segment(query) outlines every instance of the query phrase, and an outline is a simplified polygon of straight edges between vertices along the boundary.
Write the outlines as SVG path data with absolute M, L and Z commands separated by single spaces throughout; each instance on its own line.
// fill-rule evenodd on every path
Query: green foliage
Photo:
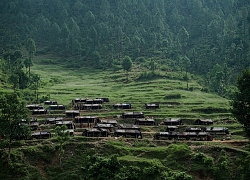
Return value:
M 164 99 L 180 99 L 181 98 L 181 94 L 167 94 L 169 95 L 165 95 Z
M 168 179 L 171 180 L 193 180 L 193 177 L 192 176 L 187 174 L 188 173 L 183 172 L 173 171 L 169 173 L 171 174 L 170 175 Z
M 236 91 L 231 102 L 232 108 L 232 113 L 235 118 L 242 124 L 245 131 L 249 139 L 250 137 L 250 92 L 250 71 L 248 70 L 243 70 L 241 75 L 238 77 L 237 81 L 237 85 L 238 91 Z
M 247 40 L 249 34 L 248 25 L 249 27 L 248 15 L 249 5 L 247 1 L 239 3 L 232 1 L 225 3 L 219 1 L 213 2 L 192 0 L 185 3 L 168 0 L 156 2 L 152 0 L 144 1 L 115 1 L 107 0 L 96 3 L 91 1 L 85 2 L 81 0 L 72 2 L 68 0 L 61 2 L 54 1 L 48 4 L 45 0 L 39 0 L 39 4 L 29 1 L 22 3 L 7 1 L 2 1 L 0 5 L 2 14 L 1 20 L 4 26 L 0 28 L 1 36 L 0 42 L 3 55 L 13 54 L 9 62 L 5 63 L 7 71 L 10 67 L 13 63 L 13 57 L 17 58 L 25 45 L 28 54 L 24 61 L 25 68 L 29 75 L 35 52 L 46 55 L 51 54 L 61 57 L 56 60 L 49 61 L 50 64 L 59 63 L 71 68 L 90 67 L 109 69 L 113 59 L 118 59 L 121 65 L 121 57 L 127 55 L 135 59 L 136 64 L 146 63 L 147 59 L 154 59 L 157 66 L 150 62 L 151 72 L 158 68 L 169 72 L 183 70 L 196 75 L 200 75 L 206 80 L 210 90 L 226 97 L 230 95 L 227 91 L 230 84 L 234 84 L 236 75 L 243 68 L 249 67 L 249 48 Z M 120 67 L 115 65 L 111 67 L 116 70 Z M 17 51 L 14 55 L 11 51 Z M 187 80 L 187 86 L 191 83 Z
M 218 160 L 215 171 L 215 179 L 219 179 L 218 180 L 222 178 L 222 177 L 226 175 L 227 177 L 225 178 L 230 179 L 234 179 L 233 175 L 232 162 L 228 156 L 225 150 L 221 150 Z
M 131 71 L 132 65 L 132 61 L 130 57 L 129 56 L 125 56 L 122 61 L 122 66 L 124 70 L 128 72 L 129 71 Z
M 4 141 L 5 139 L 8 143 L 8 160 L 10 160 L 11 149 L 12 145 L 12 140 L 15 139 L 21 139 L 29 137 L 31 133 L 30 129 L 28 125 L 29 121 L 30 121 L 29 116 L 29 112 L 24 102 L 20 100 L 16 93 L 10 93 L 8 94 L 2 94 L 0 97 L 0 131 L 4 136 Z M 22 121 L 24 120 L 25 122 Z
M 128 80 L 128 72 L 131 71 L 132 67 L 132 61 L 130 57 L 129 56 L 125 56 L 123 59 L 121 64 L 123 69 L 124 69 L 125 72 L 126 70 L 127 82 Z
M 84 171 L 85 178 L 92 180 L 113 179 L 115 179 L 116 173 L 119 169 L 121 166 L 118 161 L 116 156 L 112 156 L 109 158 L 102 157 L 97 155 L 93 155 L 95 156 L 87 157 L 89 158 L 87 162 L 88 162 L 85 166 L 85 173 Z
M 139 76 L 137 80 L 151 80 L 159 77 L 159 75 L 154 72 L 150 71 L 151 72 L 144 71 L 146 72 L 142 72 Z
M 175 160 L 182 159 L 182 160 L 187 158 L 190 157 L 191 153 L 190 147 L 185 144 L 179 145 L 174 144 L 170 144 L 167 148 L 168 156 L 167 154 L 167 159 L 170 160 Z
M 209 157 L 203 153 L 199 152 L 197 153 L 195 153 L 192 158 L 192 171 L 194 171 L 199 172 L 200 176 L 204 178 L 211 177 L 213 177 L 215 171 L 215 167 L 214 160 L 213 158 Z
M 140 64 L 146 62 L 146 58 L 144 57 L 137 57 L 135 60 L 135 62 L 140 63 Z
M 56 134 L 56 140 L 59 144 L 59 152 L 60 166 L 62 162 L 61 161 L 62 155 L 64 154 L 64 150 L 63 146 L 69 139 L 70 134 L 66 125 L 61 125 L 63 126 L 57 126 L 54 130 Z

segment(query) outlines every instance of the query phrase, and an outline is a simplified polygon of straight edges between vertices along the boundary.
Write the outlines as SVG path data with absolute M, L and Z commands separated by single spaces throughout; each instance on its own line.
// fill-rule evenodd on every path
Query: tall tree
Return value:
M 127 83 L 128 81 L 128 72 L 131 71 L 132 67 L 132 61 L 130 57 L 129 56 L 125 56 L 122 61 L 122 68 L 126 71 Z
M 35 97 L 36 103 L 40 103 L 38 101 L 38 91 L 40 79 L 40 76 L 37 74 L 32 74 L 32 75 L 30 79 L 32 86 L 33 90 L 34 88 L 35 93 Z
M 29 76 L 30 78 L 30 67 L 32 66 L 32 62 L 34 55 L 35 51 L 36 53 L 36 48 L 35 41 L 31 38 L 29 38 L 26 45 L 26 48 L 28 52 L 28 61 L 27 63 L 29 70 L 28 69 Z
M 11 93 L 7 94 L 2 94 L 0 97 L 0 131 L 4 136 L 4 140 L 7 141 L 8 147 L 8 160 L 10 160 L 11 149 L 12 147 L 12 142 L 14 139 L 22 137 L 23 138 L 28 137 L 30 134 L 30 130 L 29 126 L 27 125 L 22 124 L 24 119 L 28 125 L 28 122 L 29 124 L 29 112 L 24 102 L 20 100 L 16 93 Z
M 69 140 L 69 136 L 70 134 L 66 125 L 61 125 L 63 126 L 57 126 L 54 131 L 55 131 L 56 135 L 56 140 L 58 141 L 59 145 L 59 157 L 60 167 L 62 163 L 62 156 L 64 153 L 63 145 Z
M 236 92 L 235 93 L 233 98 L 231 102 L 232 108 L 232 113 L 235 118 L 242 124 L 248 138 L 250 139 L 250 71 L 246 69 L 244 70 L 243 70 L 241 74 L 238 78 L 237 81 L 237 87 L 238 91 Z
M 157 66 L 157 64 L 154 59 L 151 59 L 149 63 L 150 70 L 151 70 L 154 75 L 155 71 L 155 70 Z

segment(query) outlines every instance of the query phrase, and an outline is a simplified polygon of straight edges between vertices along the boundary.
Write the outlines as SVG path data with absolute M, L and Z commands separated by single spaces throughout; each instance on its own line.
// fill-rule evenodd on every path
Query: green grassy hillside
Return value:
M 87 138 L 80 135 L 83 130 L 77 125 L 75 137 L 70 137 L 68 142 L 63 146 L 64 152 L 60 159 L 59 143 L 53 135 L 51 139 L 41 140 L 26 140 L 15 142 L 11 156 L 12 162 L 6 162 L 6 151 L 0 151 L 1 159 L 0 179 L 34 179 L 41 180 L 74 179 L 78 180 L 87 179 L 110 179 L 121 180 L 129 179 L 133 180 L 148 179 L 184 180 L 217 179 L 238 179 L 245 180 L 248 176 L 249 151 L 248 142 L 244 136 L 241 125 L 231 118 L 229 100 L 214 94 L 204 92 L 198 78 L 190 74 L 189 89 L 187 90 L 187 85 L 181 72 L 166 72 L 157 70 L 154 76 L 148 79 L 139 80 L 141 75 L 147 71 L 135 63 L 132 70 L 129 74 L 129 82 L 126 82 L 125 72 L 121 70 L 114 71 L 98 69 L 81 68 L 77 69 L 64 68 L 62 64 L 52 63 L 57 59 L 47 56 L 38 56 L 31 71 L 40 75 L 41 80 L 39 90 L 39 100 L 49 96 L 51 100 L 57 100 L 59 104 L 65 104 L 68 110 L 72 108 L 71 100 L 77 98 L 85 98 L 108 97 L 111 102 L 103 104 L 103 109 L 81 111 L 81 115 L 96 115 L 103 119 L 115 119 L 119 122 L 125 121 L 115 117 L 125 111 L 142 111 L 146 116 L 155 118 L 160 123 L 164 118 L 173 117 L 178 117 L 184 120 L 183 130 L 186 126 L 192 125 L 197 118 L 208 118 L 214 120 L 216 126 L 225 126 L 229 128 L 231 140 L 225 140 L 223 136 L 216 136 L 213 141 L 193 141 L 159 140 L 153 138 L 155 132 L 165 131 L 165 125 L 141 127 L 144 139 L 117 138 L 112 136 L 107 138 Z M 132 110 L 115 110 L 111 108 L 114 103 L 132 103 Z M 145 103 L 160 103 L 160 108 L 155 110 L 149 110 L 145 108 Z M 48 117 L 64 116 L 63 111 L 46 115 Z M 52 130 L 54 126 L 41 125 L 39 130 Z M 35 116 L 43 124 L 45 116 Z
M 221 97 L 215 94 L 212 94 L 202 91 L 203 87 L 198 83 L 199 79 L 193 75 L 189 75 L 189 88 L 187 91 L 187 82 L 182 80 L 184 75 L 180 72 L 172 72 L 156 71 L 154 76 L 149 79 L 138 80 L 143 73 L 151 73 L 136 64 L 133 65 L 133 69 L 129 74 L 129 82 L 126 82 L 125 72 L 122 70 L 115 71 L 98 69 L 93 69 L 81 67 L 77 69 L 64 68 L 61 64 L 50 64 L 50 57 L 38 57 L 31 70 L 41 76 L 41 84 L 39 90 L 39 97 L 45 96 L 49 94 L 51 100 L 56 100 L 61 104 L 67 105 L 70 109 L 72 99 L 88 97 L 88 98 L 107 97 L 110 99 L 110 103 L 104 105 L 104 110 L 93 112 L 100 116 L 113 115 L 121 112 L 111 111 L 113 103 L 132 103 L 132 111 L 143 111 L 148 116 L 154 116 L 155 118 L 178 117 L 186 119 L 209 118 L 216 120 L 227 118 L 231 118 L 229 100 Z M 145 109 L 145 103 L 160 103 L 160 108 L 155 111 Z

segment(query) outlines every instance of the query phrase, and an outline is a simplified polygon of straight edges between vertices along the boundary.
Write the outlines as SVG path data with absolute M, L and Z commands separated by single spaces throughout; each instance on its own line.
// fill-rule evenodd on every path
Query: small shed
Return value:
M 144 118 L 144 116 L 143 112 L 126 112 L 122 113 L 122 118 Z
M 57 101 L 53 100 L 54 101 L 46 100 L 48 101 L 44 101 L 44 105 L 57 105 Z
M 57 121 L 56 124 L 56 126 L 59 126 L 66 125 L 68 129 L 75 129 L 75 124 L 71 121 Z
M 103 99 L 88 99 L 88 101 L 87 99 L 85 103 L 88 104 L 103 104 Z
M 40 109 L 44 109 L 42 105 L 40 104 L 30 104 L 25 106 L 30 110 Z
M 158 109 L 159 107 L 159 103 L 154 103 L 150 104 L 145 104 L 146 109 Z
M 77 116 L 80 116 L 80 111 L 78 110 L 66 110 L 65 113 L 66 117 L 71 118 L 73 118 Z
M 95 99 L 102 99 L 104 103 L 105 102 L 109 102 L 109 98 L 105 97 L 99 97 Z
M 76 116 L 74 120 L 75 123 L 100 123 L 100 120 L 98 116 Z
M 33 109 L 32 111 L 32 115 L 36 115 L 47 114 L 47 110 L 45 109 Z
M 213 138 L 209 132 L 200 132 L 198 133 L 198 137 L 199 139 L 197 140 L 201 140 L 204 141 L 202 140 L 211 141 L 213 140 Z
M 214 122 L 210 119 L 197 119 L 194 124 L 197 125 L 212 125 L 213 123 Z
M 159 124 L 152 118 L 138 118 L 135 120 L 135 124 L 138 125 L 153 126 L 155 126 Z
M 167 132 L 177 131 L 175 130 L 178 129 L 178 126 L 167 126 L 166 131 Z
M 166 125 L 172 125 L 170 126 L 175 125 L 183 125 L 182 120 L 179 118 L 167 118 L 163 120 L 163 124 Z
M 84 130 L 82 134 L 82 136 L 91 137 L 108 137 L 108 133 L 107 129 L 97 128 L 88 128 Z
M 202 131 L 203 130 L 199 127 L 188 127 L 184 130 L 187 132 L 196 132 L 197 133 Z
M 38 132 L 35 132 L 31 134 L 32 139 L 33 138 L 40 139 L 46 139 L 51 138 L 51 133 L 47 131 L 42 131 Z
M 205 132 L 209 132 L 211 134 L 229 134 L 229 129 L 225 127 L 206 127 L 205 130 Z
M 64 119 L 63 117 L 55 117 L 51 118 L 46 118 L 44 123 L 47 124 L 56 124 L 56 122 L 61 121 L 65 120 Z
M 76 98 L 72 100 L 72 105 L 74 105 L 78 103 L 85 103 L 87 99 L 88 101 L 88 98 L 87 98 Z
M 102 119 L 100 123 L 107 124 L 112 124 L 115 128 L 117 125 L 117 121 L 115 120 L 108 120 Z
M 129 124 L 118 124 L 117 127 L 118 129 L 122 129 L 135 130 L 140 130 L 140 126 L 139 125 Z
M 121 129 L 120 129 L 117 129 L 114 131 L 114 135 L 117 137 L 122 136 L 126 138 L 137 138 L 142 139 L 142 133 L 138 130 Z
M 89 110 L 92 109 L 90 110 L 97 109 L 102 109 L 102 104 L 78 104 L 73 108 L 81 110 Z
M 169 132 L 158 132 L 154 135 L 154 139 L 159 140 L 164 139 L 168 139 L 169 137 Z
M 94 128 L 106 129 L 108 132 L 113 132 L 114 130 L 114 126 L 111 124 L 106 124 L 99 123 L 95 124 Z
M 113 105 L 113 108 L 116 109 L 131 109 L 132 107 L 133 106 L 129 103 L 117 103 Z

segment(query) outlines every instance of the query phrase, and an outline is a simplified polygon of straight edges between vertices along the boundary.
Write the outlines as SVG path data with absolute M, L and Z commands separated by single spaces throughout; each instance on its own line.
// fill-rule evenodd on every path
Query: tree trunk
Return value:
M 187 91 L 189 89 L 188 82 L 188 75 L 186 70 L 186 77 L 187 87 Z
M 126 74 L 127 78 L 126 82 L 128 83 L 128 70 Z
M 11 145 L 12 141 L 10 136 L 8 148 L 8 162 L 10 162 L 11 149 Z
M 29 80 L 30 78 L 30 66 L 29 64 L 29 70 L 28 72 L 29 76 Z

